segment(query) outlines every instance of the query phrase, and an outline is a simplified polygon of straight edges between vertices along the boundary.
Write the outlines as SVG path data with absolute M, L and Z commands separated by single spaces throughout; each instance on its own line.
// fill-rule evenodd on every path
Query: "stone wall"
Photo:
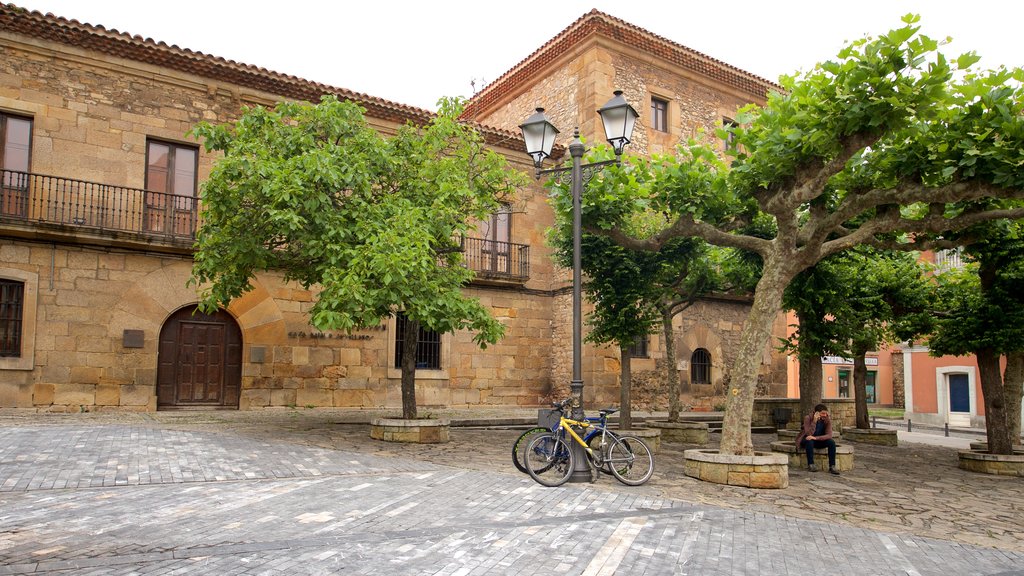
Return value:
M 800 399 L 778 398 L 756 398 L 752 416 L 752 425 L 757 426 L 774 426 L 773 412 L 774 408 L 786 408 L 791 410 L 791 416 L 786 428 L 792 430 L 799 430 L 804 416 L 800 414 Z M 854 427 L 856 421 L 855 417 L 856 411 L 854 399 L 838 398 L 821 400 L 828 408 L 833 421 L 834 432 L 840 433 L 844 427 Z
M 39 243 L 27 240 L 0 241 L 0 277 L 33 277 L 29 287 L 39 303 L 24 316 L 32 325 L 32 358 L 19 370 L 0 368 L 0 405 L 67 411 L 106 409 L 154 410 L 160 328 L 173 312 L 197 303 L 196 291 L 186 288 L 191 268 L 191 254 L 157 255 L 140 239 L 135 250 L 123 238 L 115 247 L 84 246 L 81 235 L 69 233 L 64 243 Z M 218 123 L 234 121 L 245 104 L 273 105 L 278 96 L 121 58 L 0 34 L 0 109 L 33 118 L 32 172 L 135 188 L 145 187 L 146 138 L 196 144 L 186 133 L 200 120 Z M 243 341 L 240 408 L 291 406 L 400 407 L 399 374 L 393 367 L 393 322 L 355 334 L 323 334 L 309 326 L 308 311 L 316 294 L 263 273 L 254 282 L 254 290 L 232 303 L 228 310 L 241 329 Z M 465 332 L 444 336 L 442 371 L 425 371 L 418 383 L 418 400 L 422 406 L 538 405 L 551 387 L 554 289 L 564 285 L 564 270 L 556 273 L 543 237 L 554 220 L 541 184 L 531 184 L 513 201 L 512 242 L 529 245 L 531 277 L 525 285 L 475 286 L 470 289 L 508 328 L 504 340 L 482 352 Z M 200 186 L 217 158 L 199 148 Z M 123 346 L 124 330 L 143 331 L 142 348 Z M 396 128 L 392 121 L 368 118 L 369 123 L 387 134 Z M 527 159 L 516 150 L 512 164 L 526 170 Z
M 902 350 L 895 348 L 891 350 L 892 374 L 893 406 L 896 408 L 905 408 L 905 401 L 904 362 L 905 358 Z

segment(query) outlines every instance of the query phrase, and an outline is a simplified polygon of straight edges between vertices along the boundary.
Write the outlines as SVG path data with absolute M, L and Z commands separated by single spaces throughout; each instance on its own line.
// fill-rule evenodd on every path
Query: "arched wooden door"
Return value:
M 205 314 L 190 306 L 177 311 L 167 320 L 161 330 L 159 341 L 157 381 L 158 408 L 185 408 L 189 407 L 238 408 L 241 377 L 241 331 L 235 320 L 225 311 L 219 310 L 213 314 Z

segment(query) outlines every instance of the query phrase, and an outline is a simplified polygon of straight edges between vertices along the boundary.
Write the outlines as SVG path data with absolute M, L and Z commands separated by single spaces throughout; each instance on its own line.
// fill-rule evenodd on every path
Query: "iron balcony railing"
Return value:
M 157 237 L 177 243 L 191 244 L 195 236 L 198 220 L 197 198 L 192 197 L 18 171 L 3 170 L 0 174 L 0 221 L 60 225 L 98 232 L 134 233 L 149 238 Z
M 177 245 L 192 246 L 198 224 L 198 202 L 197 198 L 60 177 L 2 169 L 0 173 L 0 222 L 29 223 L 96 232 L 112 232 L 138 235 L 140 240 L 157 238 Z M 466 238 L 462 242 L 465 265 L 476 272 L 480 279 L 524 282 L 529 279 L 529 246 L 480 238 Z
M 505 280 L 519 282 L 524 282 L 529 279 L 529 246 L 525 245 L 479 238 L 465 237 L 463 241 L 463 254 L 466 266 L 477 273 L 478 278 Z

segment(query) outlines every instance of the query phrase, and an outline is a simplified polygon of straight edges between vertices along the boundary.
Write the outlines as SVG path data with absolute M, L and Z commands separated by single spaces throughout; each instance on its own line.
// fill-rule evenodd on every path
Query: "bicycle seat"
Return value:
M 614 413 L 619 411 L 618 409 L 612 408 L 603 408 L 605 409 L 600 409 L 599 412 L 600 413 L 604 415 L 609 415 L 614 414 Z

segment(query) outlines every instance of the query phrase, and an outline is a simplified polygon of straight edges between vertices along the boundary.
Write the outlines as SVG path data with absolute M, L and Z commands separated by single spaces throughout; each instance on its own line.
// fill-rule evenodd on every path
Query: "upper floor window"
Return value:
M 416 351 L 416 369 L 441 369 L 441 334 L 421 327 L 418 335 Z M 401 367 L 401 362 L 404 346 L 404 338 L 408 324 L 408 317 L 400 312 L 396 317 L 395 344 L 395 351 L 394 366 L 397 368 Z
M 20 357 L 21 353 L 24 293 L 24 283 L 19 281 L 0 279 L 0 357 Z
M 668 132 L 668 101 L 657 97 L 652 97 L 651 102 L 651 125 L 654 130 L 664 132 Z
M 629 356 L 636 358 L 645 358 L 649 357 L 648 344 L 649 346 L 649 336 L 644 335 L 636 338 L 629 350 Z
M 711 384 L 711 355 L 706 349 L 698 348 L 693 353 L 691 357 L 691 363 L 690 367 L 692 384 Z
M 154 140 L 148 140 L 147 148 L 146 190 L 153 193 L 146 194 L 146 208 L 145 223 L 146 231 L 184 235 L 191 235 L 195 229 L 196 219 L 195 215 L 198 165 L 198 149 L 194 147 Z
M 738 123 L 731 118 L 725 117 L 722 121 L 722 127 L 727 130 L 725 139 L 723 141 L 726 150 L 735 149 L 736 145 L 736 134 L 729 129 L 737 127 Z
M 955 247 L 957 248 L 941 250 L 935 252 L 934 260 L 936 265 L 940 271 L 947 271 L 963 267 L 963 252 L 961 247 Z
M 0 215 L 17 216 L 27 216 L 28 187 L 26 175 L 14 172 L 28 173 L 30 165 L 32 119 L 0 113 L 0 168 L 3 172 L 0 182 Z
M 485 250 L 508 251 L 508 244 L 511 240 L 511 225 L 512 215 L 510 206 L 504 203 L 500 209 L 496 212 L 488 219 L 477 222 L 476 229 L 481 238 L 485 240 Z

